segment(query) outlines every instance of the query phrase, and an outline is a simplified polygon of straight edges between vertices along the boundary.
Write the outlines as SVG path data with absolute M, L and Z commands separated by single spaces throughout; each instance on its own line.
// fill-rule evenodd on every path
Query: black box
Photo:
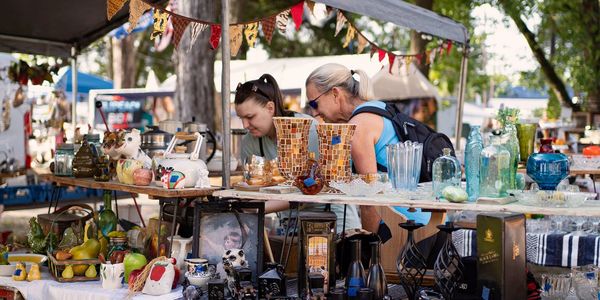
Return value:
M 502 299 L 508 300 L 527 299 L 527 292 L 526 271 L 525 218 L 524 214 L 481 214 L 477 216 L 477 232 L 478 274 L 482 299 L 497 300 Z

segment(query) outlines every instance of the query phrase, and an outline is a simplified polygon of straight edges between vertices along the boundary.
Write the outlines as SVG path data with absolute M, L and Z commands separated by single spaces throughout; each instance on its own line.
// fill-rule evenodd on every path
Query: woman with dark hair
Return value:
M 292 117 L 313 118 L 308 115 L 290 111 L 284 109 L 282 95 L 276 80 L 270 74 L 264 74 L 258 79 L 239 84 L 236 90 L 235 101 L 235 111 L 242 121 L 243 125 L 249 132 L 242 140 L 242 160 L 247 161 L 254 155 L 263 157 L 268 160 L 274 160 L 277 156 L 277 140 L 273 117 Z M 346 214 L 346 229 L 361 228 L 360 218 L 355 206 L 349 205 Z M 317 120 L 314 120 L 309 133 L 308 150 L 318 155 L 318 139 L 316 131 Z M 266 213 L 281 211 L 289 207 L 288 202 L 269 201 L 266 206 Z M 338 216 L 337 228 L 339 232 L 343 226 L 343 205 L 331 205 L 331 210 Z M 323 210 L 323 205 L 311 205 L 309 210 Z

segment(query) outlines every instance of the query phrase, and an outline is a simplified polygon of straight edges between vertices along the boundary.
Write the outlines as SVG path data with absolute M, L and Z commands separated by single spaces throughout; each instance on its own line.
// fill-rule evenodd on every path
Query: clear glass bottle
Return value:
M 455 157 L 451 155 L 451 148 L 443 148 L 443 156 L 437 158 L 434 162 L 432 167 L 433 187 L 434 193 L 437 198 L 441 198 L 443 189 L 448 186 L 453 186 L 460 187 L 461 177 L 461 169 L 459 161 Z
M 480 162 L 480 197 L 502 198 L 507 196 L 507 189 L 509 185 L 509 180 L 510 164 L 511 160 L 510 153 L 502 144 L 502 138 L 499 131 L 494 131 L 492 136 L 490 138 L 490 145 L 484 148 L 481 153 Z
M 472 126 L 470 134 L 469 134 L 465 151 L 465 167 L 466 183 L 468 198 L 469 201 L 475 201 L 479 196 L 479 190 L 480 168 L 479 166 L 481 153 L 483 149 L 483 140 L 480 131 L 480 126 Z
M 359 300 L 359 293 L 360 289 L 365 287 L 365 275 L 364 268 L 361 262 L 361 240 L 351 240 L 352 257 L 352 261 L 348 269 L 345 285 L 347 292 L 348 300 Z
M 513 124 L 507 124 L 504 128 L 504 137 L 503 135 L 504 143 L 503 141 L 504 146 L 509 152 L 511 157 L 510 162 L 509 181 L 509 185 L 508 189 L 516 189 L 517 187 L 516 173 L 517 173 L 518 164 L 520 160 L 519 140 L 518 139 L 516 126 Z

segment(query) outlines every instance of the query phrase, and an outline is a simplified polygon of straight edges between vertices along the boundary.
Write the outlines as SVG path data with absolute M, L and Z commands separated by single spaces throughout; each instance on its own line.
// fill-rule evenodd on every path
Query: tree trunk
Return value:
M 551 62 L 547 59 L 543 50 L 536 40 L 535 34 L 529 29 L 527 25 L 522 19 L 519 11 L 510 6 L 507 0 L 501 0 L 499 2 L 505 11 L 515 23 L 517 27 L 526 39 L 530 48 L 541 67 L 542 71 L 546 77 L 549 85 L 552 90 L 563 104 L 567 105 L 572 108 L 575 106 L 572 101 L 568 93 L 565 85 L 562 79 L 560 78 Z
M 424 53 L 427 45 L 429 41 L 421 38 L 421 33 L 411 29 L 411 45 L 410 49 L 411 53 Z M 434 0 L 416 0 L 414 5 L 424 8 L 428 10 L 433 10 L 433 4 Z M 426 78 L 428 78 L 429 70 L 429 65 L 419 63 L 415 63 L 417 67 Z
M 135 42 L 136 38 L 135 35 L 129 35 L 120 40 L 113 38 L 112 41 L 112 65 L 114 88 L 118 89 L 121 88 L 131 88 L 135 87 L 136 63 L 137 47 L 135 47 Z
M 582 0 L 582 19 L 585 25 L 586 33 L 590 42 L 587 44 L 591 46 L 583 50 L 583 55 L 586 61 L 590 63 L 588 66 L 593 70 L 594 78 L 587 88 L 587 97 L 586 102 L 588 111 L 593 113 L 600 112 L 600 74 L 600 51 L 597 46 L 600 42 L 600 2 L 597 0 Z

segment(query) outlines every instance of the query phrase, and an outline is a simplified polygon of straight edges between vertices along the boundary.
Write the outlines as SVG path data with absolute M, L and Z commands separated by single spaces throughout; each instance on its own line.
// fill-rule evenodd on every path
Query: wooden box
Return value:
M 55 258 L 52 252 L 47 252 L 48 258 L 48 265 L 50 273 L 55 280 L 59 282 L 75 282 L 92 281 L 96 281 L 100 279 L 99 274 L 98 265 L 101 263 L 99 259 L 75 260 L 68 260 L 60 261 Z M 97 276 L 92 278 L 84 276 L 78 276 L 76 275 L 72 278 L 63 278 L 62 275 L 63 270 L 65 269 L 67 265 L 85 265 L 89 267 L 89 265 L 95 265 L 97 269 Z

